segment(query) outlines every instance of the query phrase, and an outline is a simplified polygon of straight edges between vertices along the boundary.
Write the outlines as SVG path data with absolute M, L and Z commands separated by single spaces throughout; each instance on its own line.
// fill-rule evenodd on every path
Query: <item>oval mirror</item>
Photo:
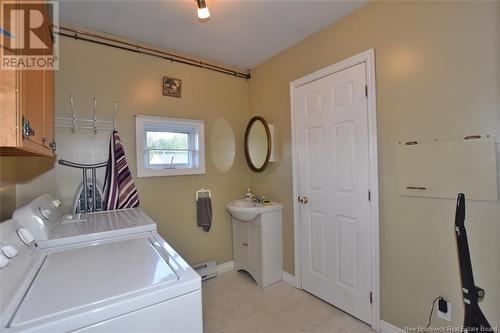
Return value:
M 246 129 L 245 136 L 245 154 L 248 165 L 254 172 L 262 172 L 267 167 L 271 153 L 271 137 L 269 127 L 266 121 L 263 117 L 257 116 L 251 119 Z

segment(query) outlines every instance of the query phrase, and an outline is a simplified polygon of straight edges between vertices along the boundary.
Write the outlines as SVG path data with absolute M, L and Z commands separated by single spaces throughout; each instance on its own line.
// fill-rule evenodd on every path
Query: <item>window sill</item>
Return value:
M 137 177 L 141 178 L 144 177 L 151 177 L 172 176 L 195 175 L 206 173 L 204 168 L 177 169 L 170 169 L 164 168 L 166 169 L 139 169 Z

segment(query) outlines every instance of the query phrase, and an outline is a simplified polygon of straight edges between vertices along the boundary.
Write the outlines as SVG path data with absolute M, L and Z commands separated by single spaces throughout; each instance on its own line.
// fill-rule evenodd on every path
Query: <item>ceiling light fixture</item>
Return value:
M 208 19 L 210 17 L 210 13 L 205 1 L 206 0 L 195 0 L 197 3 L 198 8 L 197 10 L 197 14 L 198 18 L 204 20 L 204 19 Z

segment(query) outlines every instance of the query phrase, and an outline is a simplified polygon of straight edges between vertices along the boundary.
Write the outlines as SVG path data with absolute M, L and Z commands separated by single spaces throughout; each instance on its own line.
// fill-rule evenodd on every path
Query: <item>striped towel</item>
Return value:
M 111 136 L 109 148 L 109 157 L 106 172 L 105 182 L 104 187 L 105 199 L 104 210 L 111 210 L 135 207 L 139 206 L 139 200 L 138 193 L 125 157 L 125 152 L 118 133 L 114 131 Z

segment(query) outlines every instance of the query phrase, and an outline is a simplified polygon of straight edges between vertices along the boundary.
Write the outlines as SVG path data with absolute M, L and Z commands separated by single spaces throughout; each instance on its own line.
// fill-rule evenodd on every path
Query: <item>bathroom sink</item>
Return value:
M 229 212 L 235 219 L 246 222 L 254 220 L 259 214 L 261 214 L 281 209 L 283 208 L 283 204 L 274 202 L 263 204 L 257 203 L 250 200 L 244 199 L 232 201 L 225 206 Z

